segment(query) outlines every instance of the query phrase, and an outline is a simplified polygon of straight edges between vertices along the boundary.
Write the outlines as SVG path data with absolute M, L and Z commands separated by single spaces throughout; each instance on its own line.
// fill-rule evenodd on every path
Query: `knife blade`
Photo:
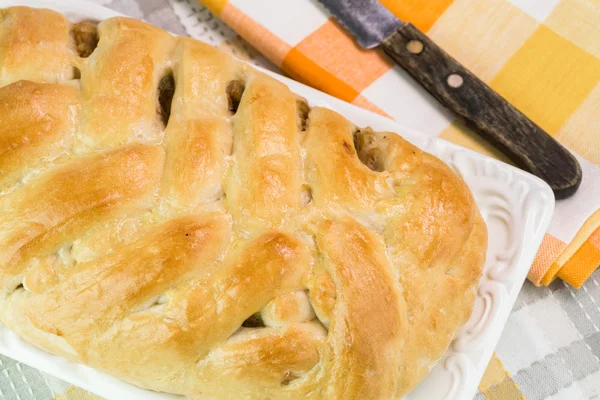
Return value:
M 553 190 L 557 199 L 569 197 L 575 193 L 583 179 L 580 164 L 570 152 L 501 96 L 438 46 L 422 32 L 408 22 L 402 22 L 377 0 L 319 0 L 326 8 L 355 38 L 359 45 L 365 48 L 381 47 L 387 55 L 406 71 L 444 106 L 461 118 L 477 134 L 507 155 L 516 165 L 546 181 Z
M 359 44 L 363 47 L 369 49 L 380 45 L 382 41 L 393 33 L 403 23 L 376 0 L 320 0 L 323 5 L 330 11 L 345 28 L 351 32 Z M 364 9 L 366 12 L 359 12 Z

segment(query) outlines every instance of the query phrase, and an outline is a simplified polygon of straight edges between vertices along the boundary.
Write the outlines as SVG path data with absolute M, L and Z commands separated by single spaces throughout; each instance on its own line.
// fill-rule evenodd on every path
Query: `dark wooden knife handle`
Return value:
M 565 198 L 575 193 L 581 182 L 582 174 L 580 165 L 571 153 L 492 89 L 445 52 L 426 36 L 411 24 L 405 24 L 383 41 L 382 46 L 386 53 L 411 75 L 444 106 L 459 115 L 479 135 L 503 152 L 520 167 L 539 177 L 549 184 L 557 199 Z

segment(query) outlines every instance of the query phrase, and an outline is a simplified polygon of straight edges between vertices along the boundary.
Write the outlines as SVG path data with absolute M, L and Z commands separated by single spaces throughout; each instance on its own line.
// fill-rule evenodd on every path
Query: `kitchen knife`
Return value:
M 568 197 L 575 193 L 582 180 L 581 167 L 573 155 L 559 143 L 477 77 L 440 48 L 423 33 L 411 24 L 401 21 L 376 0 L 319 0 L 354 36 L 359 44 L 367 49 L 379 46 L 399 65 L 403 68 L 444 106 L 458 115 L 480 136 L 498 148 L 520 167 L 549 183 L 557 199 Z

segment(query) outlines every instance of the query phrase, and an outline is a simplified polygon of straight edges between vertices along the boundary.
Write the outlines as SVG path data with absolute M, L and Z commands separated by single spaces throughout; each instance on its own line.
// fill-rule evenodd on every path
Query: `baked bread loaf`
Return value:
M 310 106 L 278 81 L 196 40 L 173 36 L 146 23 L 126 18 L 71 24 L 63 15 L 49 10 L 17 7 L 0 10 L 0 321 L 36 347 L 87 365 L 148 389 L 210 399 L 397 399 L 417 384 L 444 353 L 457 329 L 469 318 L 485 255 L 487 233 L 470 191 L 460 177 L 439 160 L 393 134 L 359 128 L 332 110 Z

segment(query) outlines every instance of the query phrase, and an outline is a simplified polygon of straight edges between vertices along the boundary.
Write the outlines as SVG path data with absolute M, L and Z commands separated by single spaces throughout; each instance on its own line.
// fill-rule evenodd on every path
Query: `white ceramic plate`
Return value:
M 405 397 L 406 400 L 467 399 L 472 398 L 498 341 L 515 300 L 550 221 L 554 207 L 554 197 L 550 188 L 538 178 L 505 164 L 437 138 L 430 138 L 401 126 L 386 118 L 359 108 L 274 73 L 265 71 L 288 85 L 291 90 L 307 98 L 311 104 L 334 109 L 360 126 L 370 126 L 377 130 L 396 132 L 419 147 L 439 157 L 461 174 L 471 189 L 488 228 L 489 246 L 483 275 L 479 284 L 475 306 L 470 319 L 461 329 L 444 356 L 431 371 L 424 381 Z M 0 323 L 0 353 L 15 359 L 108 399 L 153 400 L 182 399 L 182 397 L 149 391 L 128 384 L 82 365 L 73 363 L 35 348 L 22 340 Z M 75 19 L 89 18 L 100 20 L 119 15 L 110 9 L 84 1 L 70 2 L 66 0 L 0 0 L 0 8 L 12 5 L 25 5 L 50 8 L 66 14 Z

